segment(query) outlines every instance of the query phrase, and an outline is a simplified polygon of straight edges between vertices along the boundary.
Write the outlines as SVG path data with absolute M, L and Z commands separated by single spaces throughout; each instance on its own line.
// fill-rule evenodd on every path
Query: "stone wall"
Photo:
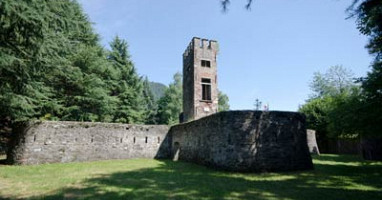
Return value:
M 197 163 L 215 168 L 233 171 L 244 171 L 248 172 L 269 171 L 283 171 L 312 169 L 313 166 L 307 143 L 305 123 L 305 116 L 299 113 L 270 111 L 272 112 L 250 111 L 230 111 L 226 112 L 222 112 L 190 122 L 171 127 L 170 133 L 172 140 L 172 151 L 171 155 L 174 160 L 180 160 Z
M 137 158 L 167 158 L 168 156 L 170 142 L 167 136 L 168 130 L 168 126 L 160 125 L 135 125 L 104 123 L 76 122 L 53 122 L 48 121 L 44 122 L 36 122 L 20 123 L 14 127 L 13 136 L 7 158 L 8 163 L 15 164 L 34 164 L 64 162 L 71 162 L 101 160 Z
M 315 130 L 307 129 L 307 142 L 309 150 L 310 153 L 313 154 L 318 155 L 320 154 L 316 139 L 316 132 Z
M 304 170 L 313 167 L 307 144 L 307 136 L 305 126 L 305 118 L 302 114 L 290 112 L 228 111 L 215 114 L 190 122 L 174 126 L 169 130 L 168 126 L 160 125 L 135 125 L 104 123 L 76 122 L 31 122 L 17 124 L 13 130 L 13 135 L 7 157 L 7 162 L 13 164 L 34 164 L 118 159 L 141 158 L 161 158 L 188 161 L 219 169 L 246 172 Z

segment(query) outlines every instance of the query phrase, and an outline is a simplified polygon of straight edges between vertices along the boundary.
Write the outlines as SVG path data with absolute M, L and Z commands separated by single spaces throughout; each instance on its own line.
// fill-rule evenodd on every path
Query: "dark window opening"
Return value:
M 160 142 L 160 137 L 158 137 L 158 145 Z
M 210 101 L 211 99 L 211 79 L 203 78 L 202 79 L 202 100 L 205 100 Z
M 211 67 L 211 62 L 207 60 L 201 60 L 201 66 L 204 67 Z
M 134 136 L 133 141 L 134 144 L 136 142 L 136 138 Z
M 145 137 L 145 143 L 148 143 L 148 137 Z
M 200 79 L 202 80 L 202 83 L 210 84 L 211 83 L 211 79 L 205 78 Z

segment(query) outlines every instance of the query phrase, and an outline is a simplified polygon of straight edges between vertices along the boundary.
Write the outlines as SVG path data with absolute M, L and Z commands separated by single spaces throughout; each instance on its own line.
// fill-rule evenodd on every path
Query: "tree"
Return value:
M 109 61 L 113 67 L 112 71 L 115 69 L 116 73 L 111 79 L 110 84 L 112 92 L 111 95 L 116 96 L 118 100 L 116 106 L 116 110 L 113 116 L 113 122 L 132 123 L 144 123 L 145 119 L 144 113 L 145 111 L 144 99 L 143 82 L 141 77 L 137 73 L 129 55 L 127 41 L 121 40 L 117 35 L 110 44 L 111 50 L 108 56 Z
M 98 39 L 97 35 L 93 33 L 90 23 L 87 18 L 83 13 L 80 6 L 77 2 L 68 0 L 62 1 L 17 1 L 5 0 L 0 2 L 0 75 L 0 112 L 2 118 L 9 118 L 13 121 L 25 120 L 47 116 L 55 116 L 62 115 L 65 104 L 64 100 L 57 97 L 60 89 L 54 82 L 58 75 L 65 75 L 65 70 L 78 74 L 78 70 L 73 71 L 67 70 L 75 64 L 72 59 L 84 47 L 96 46 Z
M 345 92 L 332 97 L 332 100 L 328 106 L 329 110 L 327 110 L 327 118 L 328 120 L 327 129 L 329 137 L 341 137 L 356 138 L 360 138 L 360 129 L 363 125 L 358 122 L 360 118 L 364 117 L 359 111 L 359 107 L 363 104 L 360 100 L 361 95 L 360 91 L 361 91 L 359 87 L 354 87 L 351 92 Z
M 315 72 L 314 74 L 312 83 L 310 85 L 311 89 L 313 92 L 312 98 L 317 98 L 325 96 L 333 96 L 338 95 L 344 93 L 350 92 L 355 85 L 354 82 L 353 73 L 349 70 L 341 66 L 337 65 L 329 68 L 327 72 L 323 74 L 319 72 Z
M 14 121 L 34 119 L 117 122 L 134 123 L 143 123 L 145 119 L 145 110 L 143 88 L 143 80 L 138 76 L 128 53 L 127 43 L 117 37 L 111 42 L 111 51 L 107 52 L 100 46 L 98 36 L 94 33 L 91 24 L 78 3 L 72 0 L 54 1 L 37 0 L 33 1 L 17 1 L 5 0 L 0 2 L 0 114 L 0 120 L 7 119 Z
M 229 97 L 225 94 L 219 90 L 218 93 L 218 110 L 219 112 L 224 111 L 228 111 L 230 109 L 229 102 Z
M 155 101 L 153 93 L 151 88 L 150 87 L 150 83 L 147 77 L 145 77 L 143 84 L 143 93 L 145 109 L 145 124 L 157 124 L 157 118 L 158 106 L 156 101 Z
M 321 145 L 325 144 L 328 138 L 347 137 L 356 137 L 360 135 L 357 129 L 356 117 L 354 115 L 357 108 L 360 91 L 360 87 L 352 81 L 353 79 L 351 71 L 346 69 L 341 66 L 332 66 L 323 74 L 318 72 L 314 73 L 313 79 L 310 85 L 311 89 L 313 92 L 311 96 L 307 101 L 307 103 L 299 108 L 299 111 L 305 114 L 307 118 L 307 128 L 315 129 L 317 133 L 318 141 Z
M 105 58 L 106 55 L 104 54 L 103 49 L 97 46 L 79 46 L 75 54 L 68 59 L 72 62 L 63 69 L 58 72 L 53 78 L 52 84 L 55 89 L 55 98 L 61 101 L 63 107 L 61 113 L 56 114 L 61 120 L 82 121 L 103 121 L 110 122 L 113 108 L 114 108 L 117 99 L 109 95 L 110 92 L 105 77 L 110 75 L 108 69 L 111 67 Z
M 378 0 L 365 0 L 363 1 L 355 0 L 348 10 L 352 16 L 357 18 L 357 27 L 362 34 L 369 36 L 369 41 L 366 47 L 371 55 L 375 56 L 374 60 L 371 66 L 371 71 L 367 75 L 367 76 L 360 79 L 363 91 L 363 106 L 360 111 L 368 114 L 364 119 L 365 125 L 362 131 L 364 135 L 382 135 L 382 117 L 380 113 L 382 112 L 382 36 L 382 1 Z
M 172 125 L 178 123 L 179 123 L 179 116 L 182 111 L 182 76 L 180 73 L 176 73 L 173 78 L 173 81 L 166 90 L 164 96 L 159 99 L 158 104 L 158 119 L 160 124 L 167 124 Z
M 328 97 L 324 97 L 326 98 L 319 98 L 309 99 L 306 104 L 305 104 L 299 108 L 299 112 L 303 112 L 306 116 L 307 128 L 316 130 L 317 134 L 321 135 L 322 137 L 326 137 L 327 133 L 328 119 L 327 114 L 328 116 L 329 107 L 331 104 L 332 98 Z
M 371 55 L 375 56 L 374 60 L 371 66 L 371 70 L 367 75 L 367 76 L 360 79 L 362 86 L 362 93 L 361 102 L 358 110 L 357 111 L 361 117 L 358 120 L 363 126 L 358 126 L 360 131 L 364 138 L 363 141 L 363 155 L 365 159 L 382 160 L 382 100 L 382 1 L 378 0 L 354 0 L 352 5 L 347 9 L 351 13 L 351 17 L 357 17 L 357 27 L 361 33 L 369 37 L 369 41 L 366 47 Z
M 369 37 L 369 41 L 366 47 L 369 51 L 370 54 L 376 56 L 371 66 L 371 70 L 366 76 L 359 79 L 362 84 L 362 89 L 359 95 L 352 95 L 352 100 L 350 104 L 354 106 L 353 112 L 361 117 L 357 120 L 363 126 L 358 126 L 357 131 L 360 134 L 368 137 L 373 136 L 379 138 L 378 140 L 382 142 L 382 115 L 379 113 L 382 113 L 382 35 L 382 0 L 354 0 L 347 10 L 350 14 L 350 17 L 356 17 L 357 27 L 361 33 Z M 377 153 L 368 152 L 372 155 L 376 155 L 382 161 L 382 148 L 375 150 L 379 152 Z M 227 10 L 227 6 L 230 2 L 230 0 L 222 0 L 221 3 L 225 12 Z M 248 9 L 250 8 L 252 1 L 248 0 L 246 7 Z M 373 146 L 382 146 L 381 144 L 376 144 Z

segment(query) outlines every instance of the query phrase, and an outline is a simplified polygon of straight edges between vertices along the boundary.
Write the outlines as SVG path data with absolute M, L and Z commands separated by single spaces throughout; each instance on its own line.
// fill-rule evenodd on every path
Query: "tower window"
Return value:
M 202 100 L 205 100 L 210 101 L 211 99 L 211 79 L 203 78 L 202 79 L 201 83 L 202 85 Z
M 201 66 L 204 67 L 211 67 L 211 62 L 207 60 L 201 60 Z

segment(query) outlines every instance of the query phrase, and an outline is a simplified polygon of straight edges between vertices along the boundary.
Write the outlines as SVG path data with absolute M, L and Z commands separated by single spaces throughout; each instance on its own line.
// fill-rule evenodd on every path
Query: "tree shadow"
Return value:
M 249 199 L 253 200 L 276 199 L 312 200 L 317 199 L 382 199 L 382 182 L 380 174 L 381 166 L 376 166 L 370 165 L 360 166 L 317 164 L 314 171 L 280 173 L 253 174 L 235 173 L 216 171 L 200 166 L 194 164 L 164 160 L 159 167 L 143 169 L 132 171 L 112 173 L 89 179 L 82 182 L 80 186 L 75 186 L 59 190 L 50 195 L 34 197 L 30 199 L 209 199 Z M 371 176 L 374 172 L 377 176 Z
M 6 159 L 6 155 L 4 154 L 5 155 L 1 154 L 0 155 L 0 165 L 6 165 L 7 164 Z

